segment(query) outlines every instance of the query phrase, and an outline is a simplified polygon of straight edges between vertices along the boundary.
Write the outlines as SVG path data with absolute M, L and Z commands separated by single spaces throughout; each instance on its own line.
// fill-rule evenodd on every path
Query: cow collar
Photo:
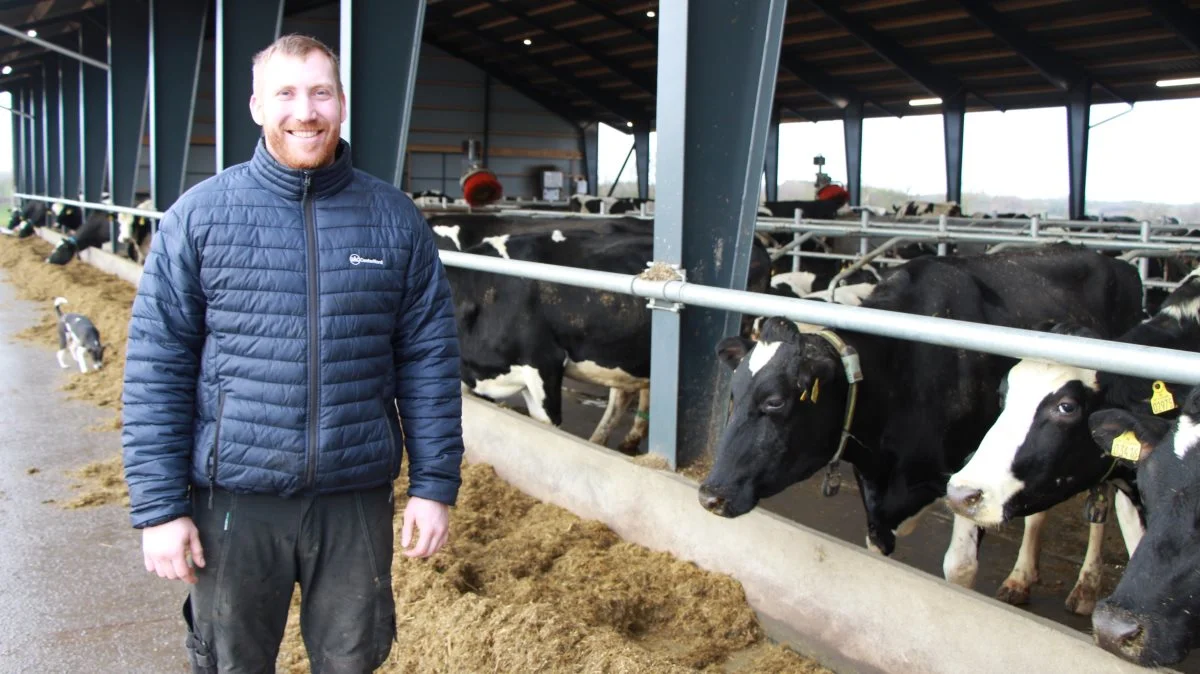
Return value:
M 852 437 L 850 432 L 855 414 L 858 390 L 858 384 L 863 378 L 859 357 L 855 349 L 847 344 L 837 334 L 830 330 L 821 330 L 816 333 L 827 341 L 838 354 L 841 359 L 845 375 L 849 384 L 845 416 L 837 450 L 827 467 L 822 483 L 822 493 L 827 497 L 837 495 L 841 483 L 840 462 L 848 441 Z

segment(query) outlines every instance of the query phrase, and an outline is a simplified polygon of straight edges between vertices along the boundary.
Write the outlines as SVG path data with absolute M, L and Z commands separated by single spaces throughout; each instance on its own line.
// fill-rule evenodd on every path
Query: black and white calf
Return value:
M 947 577 L 969 587 L 977 567 L 972 536 L 974 525 L 993 526 L 1017 517 L 1032 517 L 1086 489 L 1100 487 L 1108 494 L 1115 486 L 1117 514 L 1128 552 L 1132 553 L 1141 537 L 1141 524 L 1137 512 L 1138 496 L 1132 467 L 1117 462 L 1094 446 L 1086 422 L 1090 414 L 1103 408 L 1118 408 L 1143 414 L 1160 413 L 1173 417 L 1186 387 L 1172 382 L 1161 382 L 1027 359 L 1011 369 L 1000 388 L 1005 407 L 967 465 L 949 478 L 946 502 L 957 515 L 971 521 L 956 519 L 954 540 L 943 565 Z M 1200 352 L 1200 274 L 1189 275 L 1164 302 L 1158 313 L 1119 336 L 1118 342 Z M 1095 605 L 1098 590 L 1102 523 L 1092 523 L 1087 554 L 1077 585 L 1067 600 L 1068 610 L 1087 615 Z M 1001 590 L 1001 598 L 1016 602 L 1028 599 L 1028 587 L 1037 578 L 1037 559 L 1030 555 L 1022 574 L 1016 568 Z M 1058 325 L 1053 331 L 1096 338 L 1096 333 L 1071 325 Z
M 722 516 L 735 517 L 751 510 L 759 501 L 817 473 L 837 458 L 853 463 L 867 517 L 868 545 L 890 555 L 897 535 L 913 524 L 908 521 L 944 495 L 947 477 L 958 469 L 983 437 L 999 410 L 997 387 L 1011 360 L 985 354 L 856 333 L 802 334 L 792 322 L 776 317 L 764 322 L 758 343 L 732 336 L 718 344 L 718 357 L 734 370 L 731 385 L 733 409 L 717 448 L 714 466 L 699 490 L 702 507 Z M 863 302 L 864 307 L 1013 327 L 1032 327 L 1046 320 L 1076 318 L 1107 334 L 1118 334 L 1138 321 L 1141 282 L 1131 265 L 1071 246 L 1050 246 L 1039 249 L 985 256 L 916 259 L 892 270 Z M 854 372 L 852 353 L 856 355 L 861 377 Z
M 1096 444 L 1102 449 L 1136 461 L 1137 482 L 1145 517 L 1146 531 L 1112 594 L 1098 603 L 1092 616 L 1093 636 L 1099 646 L 1127 660 L 1147 667 L 1171 665 L 1184 659 L 1200 638 L 1200 489 L 1200 388 L 1195 388 L 1182 401 L 1180 417 L 1172 423 L 1156 417 L 1131 413 L 1125 410 L 1101 410 L 1088 420 Z
M 102 367 L 105 346 L 101 341 L 99 332 L 91 320 L 80 314 L 62 312 L 61 306 L 69 302 L 63 297 L 57 297 L 54 302 L 55 311 L 57 316 L 57 329 L 60 347 L 57 356 L 60 367 L 65 369 L 69 366 L 66 359 L 69 356 L 75 361 L 81 372 L 95 371 Z

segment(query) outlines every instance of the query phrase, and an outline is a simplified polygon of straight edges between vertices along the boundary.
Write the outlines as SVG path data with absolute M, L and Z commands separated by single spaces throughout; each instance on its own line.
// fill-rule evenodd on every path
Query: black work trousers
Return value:
M 301 595 L 301 631 L 314 674 L 359 674 L 373 671 L 385 661 L 395 637 L 395 618 L 391 579 L 394 504 L 390 485 L 374 489 L 330 495 L 308 495 L 290 498 L 266 495 L 234 494 L 218 489 L 210 494 L 209 490 L 193 490 L 193 516 L 203 546 L 206 567 L 196 569 L 197 579 L 183 608 L 188 626 L 187 653 L 195 674 L 272 673 L 285 629 L 294 584 L 299 583 Z

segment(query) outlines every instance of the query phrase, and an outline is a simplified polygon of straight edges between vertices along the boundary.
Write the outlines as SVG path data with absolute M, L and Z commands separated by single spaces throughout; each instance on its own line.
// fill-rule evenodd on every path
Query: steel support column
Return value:
M 593 122 L 579 128 L 579 135 L 580 150 L 584 159 L 585 173 L 588 184 L 587 194 L 595 196 L 599 194 L 598 175 L 598 167 L 599 123 Z
M 45 106 L 43 97 L 44 81 L 39 72 L 33 79 L 31 94 L 34 117 L 30 120 L 31 138 L 31 166 L 34 174 L 33 185 L 35 194 L 46 194 L 48 176 L 47 171 L 44 122 Z
M 1067 112 L 1068 130 L 1069 176 L 1069 217 L 1073 220 L 1082 219 L 1086 212 L 1085 207 L 1086 175 L 1090 117 L 1091 91 L 1091 82 L 1085 79 L 1072 85 L 1068 92 L 1068 108 Z
M 84 201 L 99 202 L 105 189 L 108 145 L 108 73 L 96 68 L 84 67 L 81 73 L 80 90 L 79 132 L 83 141 L 81 151 L 82 190 L 84 195 Z M 104 27 L 85 20 L 81 25 L 81 50 L 84 55 L 100 60 L 107 59 L 107 38 Z
M 849 102 L 843 113 L 844 140 L 847 168 L 846 183 L 851 205 L 861 205 L 861 191 L 862 181 L 861 177 L 863 124 L 863 102 L 859 98 Z
M 108 62 L 110 66 L 108 82 L 109 173 L 111 181 L 111 197 L 116 205 L 134 206 L 136 182 L 142 144 L 147 97 L 149 26 L 147 5 L 138 0 L 112 0 L 109 4 L 109 23 Z
M 215 148 L 217 173 L 235 164 L 250 160 L 262 132 L 250 115 L 248 101 L 252 93 L 252 73 L 250 65 L 255 54 L 265 48 L 280 35 L 285 0 L 216 0 L 215 19 Z
M 15 191 L 28 192 L 28 187 L 26 181 L 25 156 L 25 115 L 12 114 L 10 118 L 12 130 L 12 140 L 13 160 L 12 168 L 14 179 Z M 23 88 L 10 90 L 13 108 L 23 113 L 29 112 L 25 109 L 25 93 Z M 2 214 L 0 217 L 5 225 L 8 221 L 7 214 Z
M 945 156 L 946 160 L 946 200 L 962 204 L 962 163 L 964 140 L 965 114 L 966 104 L 965 95 L 959 95 L 942 101 L 943 112 Z
M 777 106 L 772 111 L 767 141 L 764 171 L 765 177 L 765 192 L 767 201 L 777 201 L 779 185 L 779 140 L 780 112 Z
M 343 22 L 348 12 L 351 28 L 348 41 L 340 45 L 341 58 L 349 62 L 350 90 L 354 91 L 354 104 L 350 109 L 350 134 L 356 129 L 363 129 L 369 140 L 353 145 L 354 166 L 397 186 L 401 184 L 425 14 L 425 2 L 396 2 L 392 0 L 341 0 Z
M 491 127 L 492 89 L 492 79 L 490 74 L 485 72 L 483 90 L 484 95 L 483 106 L 483 125 L 481 147 L 481 155 L 480 159 L 483 166 L 487 166 L 489 155 Z
M 149 175 L 150 193 L 156 208 L 163 211 L 169 208 L 182 193 L 185 180 L 207 14 L 208 2 L 179 2 L 175 0 L 151 0 L 149 38 L 149 108 L 150 166 Z
M 62 139 L 63 197 L 77 199 L 81 193 L 81 154 L 82 140 L 80 120 L 80 78 L 82 68 L 89 67 L 74 59 L 64 58 L 60 60 L 60 135 Z M 73 39 L 73 48 L 78 49 L 80 40 L 76 33 Z
M 744 0 L 702 3 L 685 0 L 661 0 L 659 4 L 657 127 L 659 133 L 654 260 L 682 265 L 689 281 L 725 288 L 745 288 L 783 29 L 787 0 Z M 740 332 L 740 315 L 690 306 L 679 312 L 653 310 L 650 451 L 665 457 L 670 465 L 687 464 L 711 450 L 726 419 L 728 375 L 712 354 L 720 338 Z
M 60 100 L 58 70 L 60 57 L 56 54 L 49 54 L 43 60 L 43 114 L 41 118 L 44 136 L 44 149 L 46 160 L 46 194 L 50 196 L 62 196 L 62 162 L 60 142 L 59 109 Z
M 649 170 L 650 149 L 649 144 L 649 123 L 639 121 L 633 133 L 634 140 L 638 193 L 638 199 L 649 199 L 649 185 L 650 181 Z

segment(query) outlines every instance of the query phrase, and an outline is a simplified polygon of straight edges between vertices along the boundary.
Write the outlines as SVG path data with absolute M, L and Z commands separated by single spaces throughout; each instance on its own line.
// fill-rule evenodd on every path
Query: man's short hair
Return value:
M 257 93 L 257 83 L 262 66 L 274 56 L 280 54 L 301 59 L 305 58 L 313 51 L 320 51 L 331 61 L 333 69 L 338 95 L 342 95 L 343 89 L 340 77 L 340 65 L 338 57 L 327 45 L 313 37 L 297 34 L 290 34 L 281 37 L 255 55 L 252 63 L 253 85 L 253 91 Z

